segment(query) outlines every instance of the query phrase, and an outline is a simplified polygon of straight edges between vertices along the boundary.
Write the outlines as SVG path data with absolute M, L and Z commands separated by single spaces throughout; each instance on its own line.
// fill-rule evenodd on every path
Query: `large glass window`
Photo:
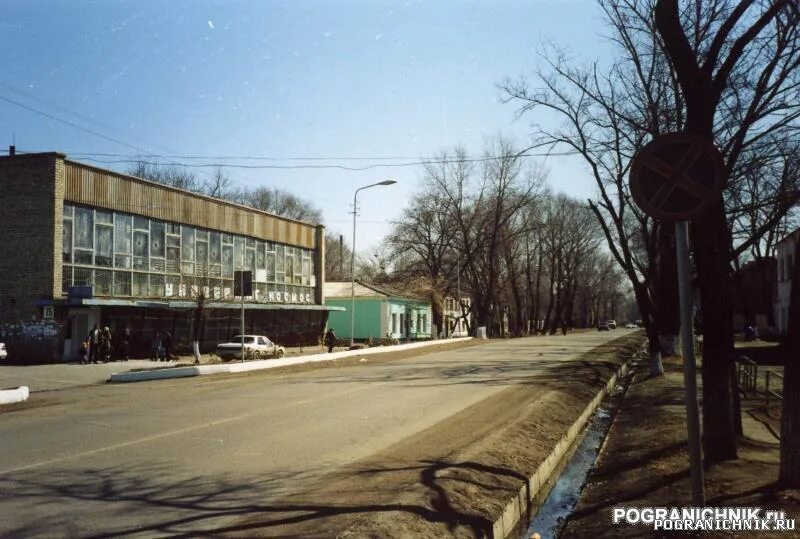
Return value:
M 72 263 L 72 254 L 73 250 L 72 245 L 73 238 L 72 227 L 73 222 L 71 218 L 63 220 L 62 258 L 63 262 L 68 263 Z
M 283 274 L 285 265 L 285 251 L 283 245 L 276 245 L 276 272 Z
M 115 238 L 114 249 L 115 253 L 130 255 L 132 248 L 132 215 L 116 214 L 114 219 L 115 227 Z
M 266 252 L 266 278 L 267 282 L 274 282 L 276 273 L 275 262 L 275 252 Z
M 149 257 L 149 235 L 147 231 L 135 230 L 133 234 L 133 268 L 137 270 L 141 270 L 145 271 L 149 269 L 149 265 L 148 261 Z
M 132 282 L 131 295 L 139 297 L 150 297 L 148 282 L 149 276 L 145 273 L 133 273 Z
M 220 300 L 233 299 L 232 280 L 234 269 L 255 270 L 257 282 L 255 300 L 277 302 L 313 302 L 314 270 L 313 251 L 248 237 L 211 231 L 139 216 L 64 204 L 62 248 L 63 272 L 62 288 L 66 294 L 71 286 L 93 286 L 95 295 L 104 296 L 166 298 L 170 297 L 193 298 L 202 291 L 209 297 Z
M 75 213 L 75 247 L 81 248 L 92 249 L 94 248 L 93 237 L 94 225 L 93 210 L 84 208 L 76 208 Z
M 151 221 L 150 226 L 150 241 L 151 249 L 150 253 L 152 257 L 165 258 L 165 228 L 163 223 L 156 221 Z
M 209 264 L 221 264 L 221 253 L 220 234 L 212 231 L 209 235 Z
M 186 225 L 182 226 L 181 241 L 181 259 L 185 261 L 195 261 L 195 238 L 194 229 Z
M 196 275 L 205 276 L 208 274 L 208 241 L 202 241 L 198 240 L 196 243 L 196 264 L 195 273 Z
M 131 272 L 126 272 L 114 271 L 114 296 L 131 296 Z
M 95 265 L 102 267 L 112 267 L 113 259 L 112 249 L 113 243 L 113 227 L 101 225 L 98 223 L 96 227 L 95 252 Z
M 238 236 L 234 238 L 234 269 L 239 270 L 243 269 L 244 261 L 244 238 Z

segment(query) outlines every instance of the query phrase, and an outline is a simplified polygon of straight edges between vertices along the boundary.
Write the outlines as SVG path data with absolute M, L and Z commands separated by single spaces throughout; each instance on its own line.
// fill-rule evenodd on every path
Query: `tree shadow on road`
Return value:
M 275 495 L 296 481 L 309 478 L 308 472 L 274 474 L 268 478 L 245 479 L 222 476 L 201 476 L 172 482 L 161 477 L 170 477 L 170 468 L 165 465 L 141 474 L 132 466 L 39 472 L 28 471 L 0 477 L 0 509 L 6 517 L 0 528 L 0 537 L 48 536 L 57 535 L 99 538 L 134 536 L 159 536 L 194 537 L 198 535 L 281 535 L 330 534 L 338 527 L 347 527 L 357 521 L 368 529 L 373 516 L 393 520 L 400 517 L 417 521 L 418 525 L 443 524 L 451 532 L 456 531 L 477 537 L 491 537 L 492 521 L 489 516 L 469 509 L 462 496 L 452 496 L 459 489 L 500 491 L 505 499 L 523 487 L 530 488 L 524 476 L 512 470 L 473 462 L 452 462 L 432 459 L 395 467 L 355 467 L 335 475 L 329 482 L 317 481 L 322 489 L 306 489 L 300 494 Z M 380 485 L 395 485 L 388 489 Z

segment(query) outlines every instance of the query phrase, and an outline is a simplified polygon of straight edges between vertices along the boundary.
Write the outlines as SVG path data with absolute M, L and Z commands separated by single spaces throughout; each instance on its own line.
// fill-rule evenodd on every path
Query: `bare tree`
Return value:
M 406 262 L 402 267 L 402 278 L 407 282 L 423 279 L 427 284 L 425 292 L 432 301 L 432 322 L 438 328 L 442 328 L 444 323 L 442 299 L 451 288 L 451 282 L 457 269 L 452 255 L 455 236 L 455 230 L 451 223 L 449 213 L 443 211 L 440 196 L 435 190 L 428 187 L 414 197 L 410 205 L 405 209 L 401 218 L 395 225 L 388 241 L 396 256 L 413 253 L 412 257 L 406 257 Z M 433 170 L 434 165 L 428 165 L 427 173 L 429 177 L 440 172 Z
M 137 177 L 153 181 L 176 188 L 194 192 L 202 192 L 202 186 L 195 173 L 186 168 L 172 165 L 163 166 L 156 162 L 144 160 L 135 162 L 132 166 L 128 168 L 127 173 Z
M 325 271 L 326 279 L 332 281 L 350 280 L 350 267 L 349 263 L 351 256 L 351 249 L 344 241 L 342 236 L 337 236 L 328 232 L 325 235 Z
M 285 217 L 317 223 L 322 222 L 322 212 L 317 208 L 307 201 L 291 193 L 280 189 L 269 187 L 260 187 L 255 189 L 242 191 L 237 197 L 239 202 L 250 207 Z
M 645 217 L 631 204 L 626 179 L 631 158 L 652 136 L 681 129 L 715 139 L 723 153 L 730 178 L 727 193 L 736 190 L 747 163 L 770 153 L 768 141 L 789 141 L 796 132 L 800 108 L 798 70 L 799 55 L 797 17 L 785 1 L 686 0 L 680 10 L 677 0 L 608 0 L 600 1 L 612 30 L 611 39 L 620 46 L 621 57 L 609 70 L 601 70 L 596 64 L 586 68 L 574 67 L 563 55 L 550 53 L 547 70 L 539 73 L 543 91 L 531 91 L 524 81 L 503 85 L 509 99 L 521 103 L 521 113 L 538 107 L 554 110 L 566 120 L 565 128 L 552 132 L 538 130 L 539 143 L 572 147 L 590 166 L 599 189 L 599 198 L 591 204 L 606 235 L 609 248 L 630 279 L 648 334 L 652 359 L 663 327 L 658 322 L 662 299 L 674 295 L 662 288 L 675 279 L 658 279 L 671 271 L 666 251 L 658 248 L 661 225 Z M 700 281 L 704 338 L 703 391 L 706 459 L 712 462 L 736 457 L 736 438 L 732 386 L 732 323 L 727 280 L 735 253 L 726 217 L 735 210 L 726 194 L 693 229 L 693 242 Z M 737 248 L 748 249 L 789 210 L 785 204 L 773 218 L 762 223 Z
M 222 167 L 217 167 L 214 172 L 203 184 L 200 190 L 203 194 L 213 197 L 231 200 L 237 199 L 239 195 L 232 181 L 227 174 L 223 171 Z

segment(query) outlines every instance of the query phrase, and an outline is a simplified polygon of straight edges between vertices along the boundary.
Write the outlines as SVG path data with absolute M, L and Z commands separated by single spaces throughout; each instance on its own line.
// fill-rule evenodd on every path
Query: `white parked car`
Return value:
M 256 359 L 279 358 L 283 357 L 285 353 L 284 347 L 277 345 L 264 336 L 258 335 L 244 335 L 244 341 L 245 359 Z M 234 359 L 241 359 L 242 343 L 242 336 L 235 336 L 229 342 L 218 344 L 216 354 L 224 361 L 228 361 Z
M 8 358 L 7 357 L 7 351 L 4 343 L 0 342 L 0 360 Z

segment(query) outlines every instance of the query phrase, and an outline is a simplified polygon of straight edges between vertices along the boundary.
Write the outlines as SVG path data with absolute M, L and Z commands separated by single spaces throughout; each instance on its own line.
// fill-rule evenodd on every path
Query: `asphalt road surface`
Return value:
M 25 408 L 0 414 L 0 537 L 77 537 L 193 535 L 235 529 L 234 524 L 275 507 L 299 492 L 321 489 L 336 471 L 430 427 L 446 425 L 449 418 L 536 373 L 630 332 L 620 330 L 508 340 L 381 363 L 369 359 L 363 364 L 280 374 L 268 372 L 65 389 L 38 394 Z M 465 432 L 475 427 L 464 422 Z

